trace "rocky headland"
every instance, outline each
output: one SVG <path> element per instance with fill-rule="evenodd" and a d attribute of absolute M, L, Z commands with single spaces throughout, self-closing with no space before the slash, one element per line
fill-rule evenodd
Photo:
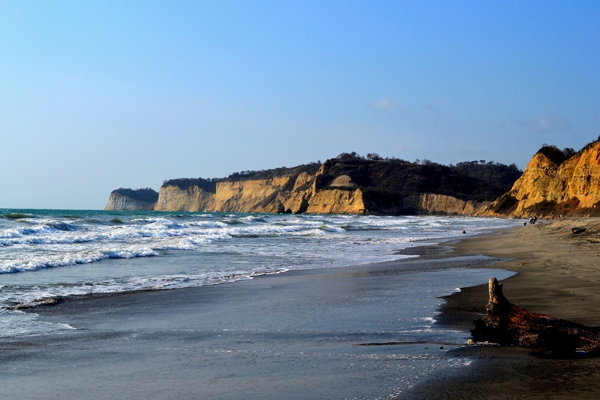
<path fill-rule="evenodd" d="M 145 211 L 153 210 L 160 194 L 150 188 L 138 189 L 127 189 L 121 188 L 112 192 L 105 210 Z"/>
<path fill-rule="evenodd" d="M 361 157 L 353 153 L 344 153 L 336 158 L 328 160 L 322 164 L 315 163 L 289 168 L 280 168 L 258 172 L 248 171 L 217 179 L 189 178 L 168 180 L 164 182 L 158 193 L 151 189 L 117 189 L 111 193 L 106 210 L 123 210 L 237 212 L 263 213 L 358 214 L 396 215 L 422 214 L 473 215 L 509 190 L 522 172 L 514 164 L 510 166 L 492 162 L 474 161 L 448 166 L 426 161 L 414 163 L 396 159 L 382 159 L 377 156 Z"/>
<path fill-rule="evenodd" d="M 523 174 L 514 184 L 510 191 L 498 198 L 494 203 L 480 211 L 477 215 L 486 216 L 525 217 L 533 215 L 548 218 L 562 216 L 600 216 L 600 139 L 589 144 L 577 152 L 569 148 L 561 150 L 554 146 L 545 145 L 536 153 L 527 166 Z"/>

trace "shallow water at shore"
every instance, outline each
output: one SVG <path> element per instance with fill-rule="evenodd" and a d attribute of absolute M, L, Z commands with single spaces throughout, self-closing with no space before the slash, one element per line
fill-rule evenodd
<path fill-rule="evenodd" d="M 71 329 L 44 335 L 6 337 L 0 346 L 0 363 L 10 371 L 0 379 L 0 395 L 6 398 L 46 398 L 51 394 L 74 400 L 84 395 L 100 399 L 123 397 L 134 399 L 152 398 L 309 399 L 319 398 L 386 399 L 401 398 L 405 392 L 438 371 L 468 368 L 473 360 L 448 355 L 448 350 L 464 346 L 469 332 L 436 327 L 435 321 L 440 303 L 439 292 L 452 293 L 458 286 L 482 283 L 492 274 L 504 278 L 511 273 L 495 269 L 468 269 L 463 267 L 480 267 L 495 261 L 487 257 L 474 256 L 434 260 L 410 260 L 350 267 L 292 271 L 229 284 L 192 288 L 70 298 L 54 305 L 40 306 L 26 312 L 44 323 L 69 325 Z"/>
<path fill-rule="evenodd" d="M 600 318 L 597 311 L 600 304 L 598 257 L 600 257 L 600 218 L 564 218 L 502 231 L 499 235 L 475 237 L 453 245 L 457 254 L 484 254 L 503 259 L 496 267 L 517 271 L 517 275 L 503 282 L 503 293 L 510 302 L 533 312 L 557 317 L 589 326 L 600 326 Z M 403 397 L 407 399 L 561 399 L 600 399 L 600 359 L 596 354 L 591 357 L 559 358 L 542 357 L 525 348 L 477 345 L 458 348 L 449 352 L 450 356 L 472 360 L 472 367 L 465 370 L 440 370 L 423 381 Z M 473 320 L 480 317 L 488 298 L 488 284 L 462 290 L 446 299 L 438 324 L 440 328 L 465 330 L 473 328 Z M 585 233 L 573 234 L 573 228 L 586 228 Z"/>

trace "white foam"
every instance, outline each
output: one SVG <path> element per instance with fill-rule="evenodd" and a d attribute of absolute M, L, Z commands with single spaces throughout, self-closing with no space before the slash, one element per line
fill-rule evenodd
<path fill-rule="evenodd" d="M 272 215 L 204 214 L 133 216 L 119 214 L 120 224 L 108 223 L 115 215 L 98 213 L 91 218 L 48 217 L 44 216 L 16 220 L 2 219 L 0 223 L 0 273 L 30 272 L 54 268 L 96 263 L 108 259 L 128 259 L 142 257 L 158 257 L 167 252 L 188 251 L 214 255 L 227 254 L 225 261 L 244 267 L 235 275 L 248 277 L 273 270 L 315 268 L 397 260 L 408 256 L 398 256 L 397 251 L 409 243 L 421 240 L 458 236 L 462 230 L 479 231 L 509 224 L 504 220 L 440 217 L 407 217 L 295 215 Z M 105 288 L 114 284 L 119 291 L 127 288 L 172 287 L 182 284 L 207 284 L 223 278 L 218 274 L 209 277 L 191 274 L 188 278 L 152 277 L 145 283 L 128 283 L 119 289 L 123 282 L 118 279 L 110 284 L 91 282 L 91 286 Z"/>
<path fill-rule="evenodd" d="M 251 279 L 258 276 L 269 274 L 277 274 L 286 271 L 282 270 L 263 269 L 252 271 L 213 271 L 209 273 L 204 272 L 193 274 L 182 274 L 136 277 L 120 279 L 109 279 L 93 282 L 88 282 L 72 284 L 50 285 L 42 285 L 24 290 L 23 288 L 3 290 L 0 294 L 0 303 L 7 305 L 15 305 L 19 308 L 32 306 L 54 301 L 56 298 L 82 295 L 119 293 L 150 290 L 161 290 L 185 288 L 219 284 Z"/>
<path fill-rule="evenodd" d="M 25 313 L 15 310 L 2 310 L 0 313 L 0 318 L 2 321 L 2 328 L 0 331 L 0 337 L 28 336 L 35 335 L 46 334 L 54 332 L 58 332 L 76 329 L 68 324 L 58 323 L 52 323 L 40 320 L 36 314 L 30 313 Z"/>

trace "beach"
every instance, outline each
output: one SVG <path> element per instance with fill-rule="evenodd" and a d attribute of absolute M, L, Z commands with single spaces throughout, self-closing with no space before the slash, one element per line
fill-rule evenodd
<path fill-rule="evenodd" d="M 498 235 L 471 238 L 453 245 L 457 253 L 468 254 L 480 253 L 509 260 L 495 266 L 519 273 L 504 282 L 504 293 L 509 301 L 533 312 L 546 314 L 591 326 L 600 326 L 600 315 L 597 310 L 600 305 L 600 218 L 569 218 L 555 220 L 501 231 Z M 473 346 L 452 350 L 456 357 L 467 357 L 474 360 L 474 366 L 467 375 L 441 375 L 434 377 L 413 390 L 408 398 L 415 399 L 520 399 L 524 398 L 555 399 L 597 399 L 600 395 L 600 358 L 570 359 L 554 359 L 542 358 L 525 349 L 489 346 Z M 488 295 L 487 284 L 465 289 L 447 298 L 442 308 L 442 317 L 437 321 L 441 324 L 466 329 L 474 329 L 473 320 L 484 316 Z M 586 228 L 585 232 L 574 234 L 572 228 Z"/>
<path fill-rule="evenodd" d="M 294 271 L 230 284 L 181 289 L 71 297 L 56 304 L 36 307 L 28 310 L 47 323 L 66 324 L 75 328 L 56 334 L 20 337 L 4 340 L 0 346 L 0 363 L 3 367 L 0 389 L 1 398 L 42 399 L 58 397 L 65 399 L 95 398 L 162 399 L 212 398 L 217 399 L 311 399 L 319 398 L 348 399 L 401 398 L 404 392 L 436 369 L 462 369 L 467 361 L 462 357 L 448 357 L 446 349 L 463 345 L 468 335 L 458 332 L 458 339 L 448 342 L 448 334 L 432 332 L 426 342 L 416 342 L 400 332 L 407 323 L 400 321 L 403 296 L 398 291 L 412 288 L 406 283 L 423 276 L 426 271 L 441 278 L 473 274 L 463 266 L 484 266 L 489 258 L 475 256 L 443 259 L 414 259 L 403 263 L 401 268 L 395 263 L 339 268 Z M 428 321 L 414 321 L 419 326 Z"/>
<path fill-rule="evenodd" d="M 458 255 L 442 242 L 489 233 L 519 224 L 513 220 L 442 216 L 393 216 L 191 213 L 125 212 L 61 210 L 6 210 L 0 217 L 0 338 L 0 397 L 42 399 L 54 396 L 77 400 L 85 394 L 97 398 L 164 399 L 212 398 L 219 399 L 277 398 L 300 399 L 323 398 L 398 398 L 436 372 L 448 369 L 469 370 L 470 359 L 449 356 L 449 350 L 465 345 L 470 333 L 466 329 L 435 327 L 442 298 L 462 288 L 484 284 L 491 274 L 505 280 L 514 273 L 492 268 L 497 260 L 480 254 Z"/>
<path fill-rule="evenodd" d="M 65 327 L 60 333 L 6 337 L 0 344 L 0 398 L 43 399 L 51 398 L 204 399 L 417 399 L 596 398 L 600 393 L 600 359 L 557 360 L 540 358 L 526 349 L 466 345 L 473 320 L 483 317 L 487 300 L 487 285 L 470 286 L 446 298 L 431 334 L 412 342 L 398 313 L 407 294 L 401 292 L 419 277 L 440 281 L 450 280 L 486 282 L 490 275 L 499 277 L 505 284 L 504 292 L 510 301 L 532 311 L 548 314 L 589 325 L 600 325 L 600 318 L 595 314 L 600 298 L 595 289 L 600 273 L 596 268 L 600 250 L 596 237 L 600 223 L 597 219 L 568 219 L 512 228 L 441 245 L 407 247 L 402 253 L 420 257 L 389 262 L 334 268 L 289 271 L 231 283 L 169 290 L 150 290 L 131 293 L 70 296 L 53 303 L 24 310 L 45 323 Z M 574 227 L 586 227 L 586 231 L 575 236 L 570 230 Z M 506 279 L 509 275 L 504 270 L 516 271 L 519 275 Z"/>

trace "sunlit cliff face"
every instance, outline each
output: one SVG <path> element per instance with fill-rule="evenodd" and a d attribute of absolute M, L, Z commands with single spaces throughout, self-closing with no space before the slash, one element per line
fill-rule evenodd
<path fill-rule="evenodd" d="M 401 160 L 369 160 L 356 158 L 349 160 L 331 159 L 321 165 L 303 166 L 265 171 L 215 180 L 191 179 L 177 179 L 165 182 L 153 203 L 136 200 L 134 190 L 120 189 L 112 193 L 106 210 L 119 210 L 190 211 L 259 213 L 328 214 L 381 214 L 386 215 L 415 214 L 473 215 L 508 189 L 520 173 L 518 169 L 494 163 L 465 163 L 477 169 L 475 176 L 461 170 L 457 167 L 444 166 L 430 162 L 422 164 L 408 162 Z M 505 183 L 507 171 L 515 177 Z M 505 180 L 499 185 L 500 177 Z"/>
<path fill-rule="evenodd" d="M 541 152 L 537 153 L 528 164 L 522 176 L 515 183 L 510 191 L 481 213 L 483 215 L 502 215 L 516 217 L 525 217 L 535 214 L 546 217 L 562 215 L 600 215 L 600 140 L 593 143 L 564 161 L 558 164 Z"/>

